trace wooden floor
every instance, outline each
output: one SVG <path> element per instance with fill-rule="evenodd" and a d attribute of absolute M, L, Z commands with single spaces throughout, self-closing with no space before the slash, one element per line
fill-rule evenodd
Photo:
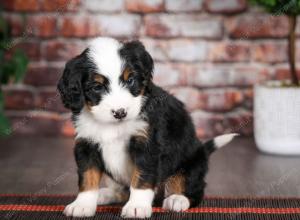
<path fill-rule="evenodd" d="M 291 197 L 300 196 L 300 157 L 295 157 L 273 156 L 259 153 L 255 146 L 254 141 L 250 138 L 238 138 L 229 145 L 215 152 L 211 158 L 210 163 L 210 169 L 207 179 L 208 185 L 206 191 L 206 195 L 215 196 L 259 196 L 263 197 L 276 196 L 287 196 Z M 24 137 L 14 137 L 0 141 L 0 193 L 30 193 L 53 194 L 61 193 L 66 194 L 73 194 L 77 192 L 77 180 L 75 164 L 73 157 L 73 147 L 74 141 L 71 139 L 60 138 Z"/>

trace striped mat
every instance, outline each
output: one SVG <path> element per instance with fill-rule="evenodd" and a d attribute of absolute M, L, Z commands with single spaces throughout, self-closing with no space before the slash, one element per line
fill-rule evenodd
<path fill-rule="evenodd" d="M 154 207 L 151 219 L 203 219 L 208 220 L 212 219 L 221 220 L 272 220 L 295 220 L 300 219 L 300 198 L 230 198 L 206 197 L 199 207 L 193 208 L 181 213 L 175 213 L 164 210 L 162 208 Z M 48 220 L 72 219 L 70 218 L 66 218 L 62 213 L 65 206 L 74 200 L 74 196 L 66 195 L 0 195 L 0 219 L 3 220 L 8 219 L 21 220 L 50 219 Z M 86 219 L 105 219 L 103 220 L 122 219 L 120 216 L 121 205 L 116 205 L 114 206 L 98 206 L 95 217 Z"/>

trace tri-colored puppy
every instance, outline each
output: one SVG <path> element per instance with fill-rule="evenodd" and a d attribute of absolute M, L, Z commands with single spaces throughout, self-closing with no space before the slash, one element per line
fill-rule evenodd
<path fill-rule="evenodd" d="M 123 43 L 110 38 L 97 38 L 89 44 L 87 49 L 67 63 L 62 77 L 59 82 L 58 88 L 64 105 L 72 111 L 72 117 L 76 132 L 75 156 L 78 168 L 79 182 L 79 193 L 75 201 L 68 205 L 65 209 L 65 215 L 78 217 L 95 215 L 96 206 L 113 203 L 126 202 L 121 214 L 124 217 L 143 218 L 152 216 L 152 204 L 157 190 L 163 188 L 165 198 L 163 202 L 163 208 L 173 211 L 183 211 L 199 203 L 203 197 L 205 185 L 204 177 L 207 171 L 208 159 L 211 152 L 231 141 L 235 134 L 229 134 L 220 136 L 203 144 L 197 139 L 191 118 L 181 102 L 152 82 L 153 60 L 142 44 L 137 41 Z M 99 189 L 100 181 L 105 181 L 105 187 Z"/>

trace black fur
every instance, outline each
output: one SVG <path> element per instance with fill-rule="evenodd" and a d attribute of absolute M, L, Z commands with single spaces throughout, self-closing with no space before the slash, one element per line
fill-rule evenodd
<path fill-rule="evenodd" d="M 126 66 L 133 70 L 137 73 L 143 77 L 140 78 L 144 79 L 141 81 L 146 85 L 152 78 L 153 66 L 153 62 L 152 58 L 149 53 L 145 50 L 144 46 L 138 41 L 133 41 L 125 44 L 124 45 L 120 50 L 120 56 L 125 60 Z"/>
<path fill-rule="evenodd" d="M 125 67 L 123 68 L 129 68 L 132 72 L 130 79 L 134 82 L 131 86 L 128 82 L 124 82 L 123 78 L 120 80 L 124 83 L 123 84 L 127 86 L 130 91 L 134 96 L 138 96 L 141 93 L 142 89 L 145 89 L 152 78 L 153 68 L 153 61 L 150 55 L 145 49 L 143 45 L 138 41 L 134 41 L 132 42 L 126 43 L 121 49 L 119 52 L 120 56 L 124 59 L 125 63 Z"/>
<path fill-rule="evenodd" d="M 65 107 L 71 110 L 75 114 L 80 112 L 86 102 L 87 102 L 91 105 L 96 105 L 101 101 L 101 97 L 104 93 L 109 92 L 109 83 L 107 79 L 104 79 L 104 83 L 100 85 L 100 84 L 94 81 L 94 76 L 98 73 L 95 64 L 87 57 L 88 49 L 86 50 L 68 62 L 67 63 L 64 70 L 63 75 L 59 81 L 58 85 L 58 89 L 61 95 L 61 98 Z"/>
<path fill-rule="evenodd" d="M 81 186 L 83 181 L 83 173 L 89 169 L 92 168 L 96 168 L 100 170 L 105 170 L 104 163 L 102 157 L 101 152 L 98 151 L 99 145 L 88 141 L 89 140 L 81 140 L 77 141 L 76 146 L 74 150 L 75 159 L 77 164 L 78 170 L 79 182 L 79 186 Z"/>
<path fill-rule="evenodd" d="M 197 205 L 203 197 L 205 185 L 204 177 L 208 169 L 208 159 L 210 154 L 214 149 L 214 145 L 212 141 L 204 145 L 197 139 L 195 130 L 191 119 L 183 104 L 177 99 L 159 87 L 153 84 L 152 79 L 153 65 L 153 61 L 151 57 L 140 42 L 135 41 L 124 44 L 123 48 L 119 51 L 120 55 L 125 61 L 125 65 L 133 71 L 133 82 L 121 81 L 131 92 L 135 96 L 139 95 L 142 91 L 147 100 L 144 104 L 141 113 L 149 125 L 147 141 L 139 141 L 136 137 L 132 137 L 129 143 L 128 149 L 132 159 L 138 168 L 143 171 L 141 179 L 154 187 L 162 183 L 172 176 L 179 172 L 185 176 L 185 189 L 183 193 L 190 199 L 192 205 Z M 85 103 L 90 102 L 95 105 L 101 101 L 101 94 L 109 91 L 109 81 L 105 82 L 103 88 L 94 89 L 97 85 L 92 79 L 96 68 L 92 62 L 88 60 L 85 52 L 68 62 L 58 86 L 64 104 L 67 108 L 71 109 L 74 114 L 79 114 Z M 81 140 L 76 144 L 75 153 L 78 169 L 80 182 L 83 171 L 92 166 L 96 166 L 102 171 L 107 172 L 101 154 L 98 150 L 98 145 L 92 143 L 86 140 Z"/>
<path fill-rule="evenodd" d="M 207 169 L 208 158 L 210 154 L 197 138 L 192 120 L 181 102 L 165 91 L 151 83 L 149 86 L 147 94 L 148 98 L 143 110 L 143 112 L 147 115 L 150 126 L 150 134 L 148 143 L 149 147 L 139 146 L 140 152 L 136 149 L 138 145 L 131 144 L 131 148 L 134 156 L 138 158 L 136 162 L 142 161 L 140 165 L 148 176 L 146 177 L 157 184 L 163 182 L 169 177 L 177 173 L 181 172 L 186 178 L 185 194 L 191 201 L 193 206 L 198 204 L 203 196 L 205 184 L 204 179 Z M 149 152 L 142 152 L 144 148 Z"/>

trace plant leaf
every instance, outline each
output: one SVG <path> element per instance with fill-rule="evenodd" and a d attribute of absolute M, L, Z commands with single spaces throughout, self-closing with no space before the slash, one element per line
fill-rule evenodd
<path fill-rule="evenodd" d="M 23 51 L 17 50 L 16 51 L 13 56 L 14 69 L 14 82 L 20 82 L 23 78 L 27 69 L 28 62 L 29 62 L 27 57 L 26 56 Z"/>
<path fill-rule="evenodd" d="M 11 133 L 11 127 L 8 119 L 4 116 L 3 112 L 0 112 L 0 137 L 7 136 Z"/>
<path fill-rule="evenodd" d="M 0 18 L 0 35 L 1 33 L 0 40 L 3 41 L 7 41 L 7 40 L 9 37 L 9 28 L 6 21 L 5 20 L 2 16 L 2 11 L 0 14 L 1 15 Z"/>
<path fill-rule="evenodd" d="M 0 89 L 0 113 L 4 111 L 4 98 L 3 93 Z"/>
<path fill-rule="evenodd" d="M 263 8 L 267 11 L 271 12 L 274 15 L 280 15 L 284 14 L 291 15 L 299 15 L 300 13 L 300 0 L 247 0 L 251 3 L 255 5 L 261 6 Z"/>

